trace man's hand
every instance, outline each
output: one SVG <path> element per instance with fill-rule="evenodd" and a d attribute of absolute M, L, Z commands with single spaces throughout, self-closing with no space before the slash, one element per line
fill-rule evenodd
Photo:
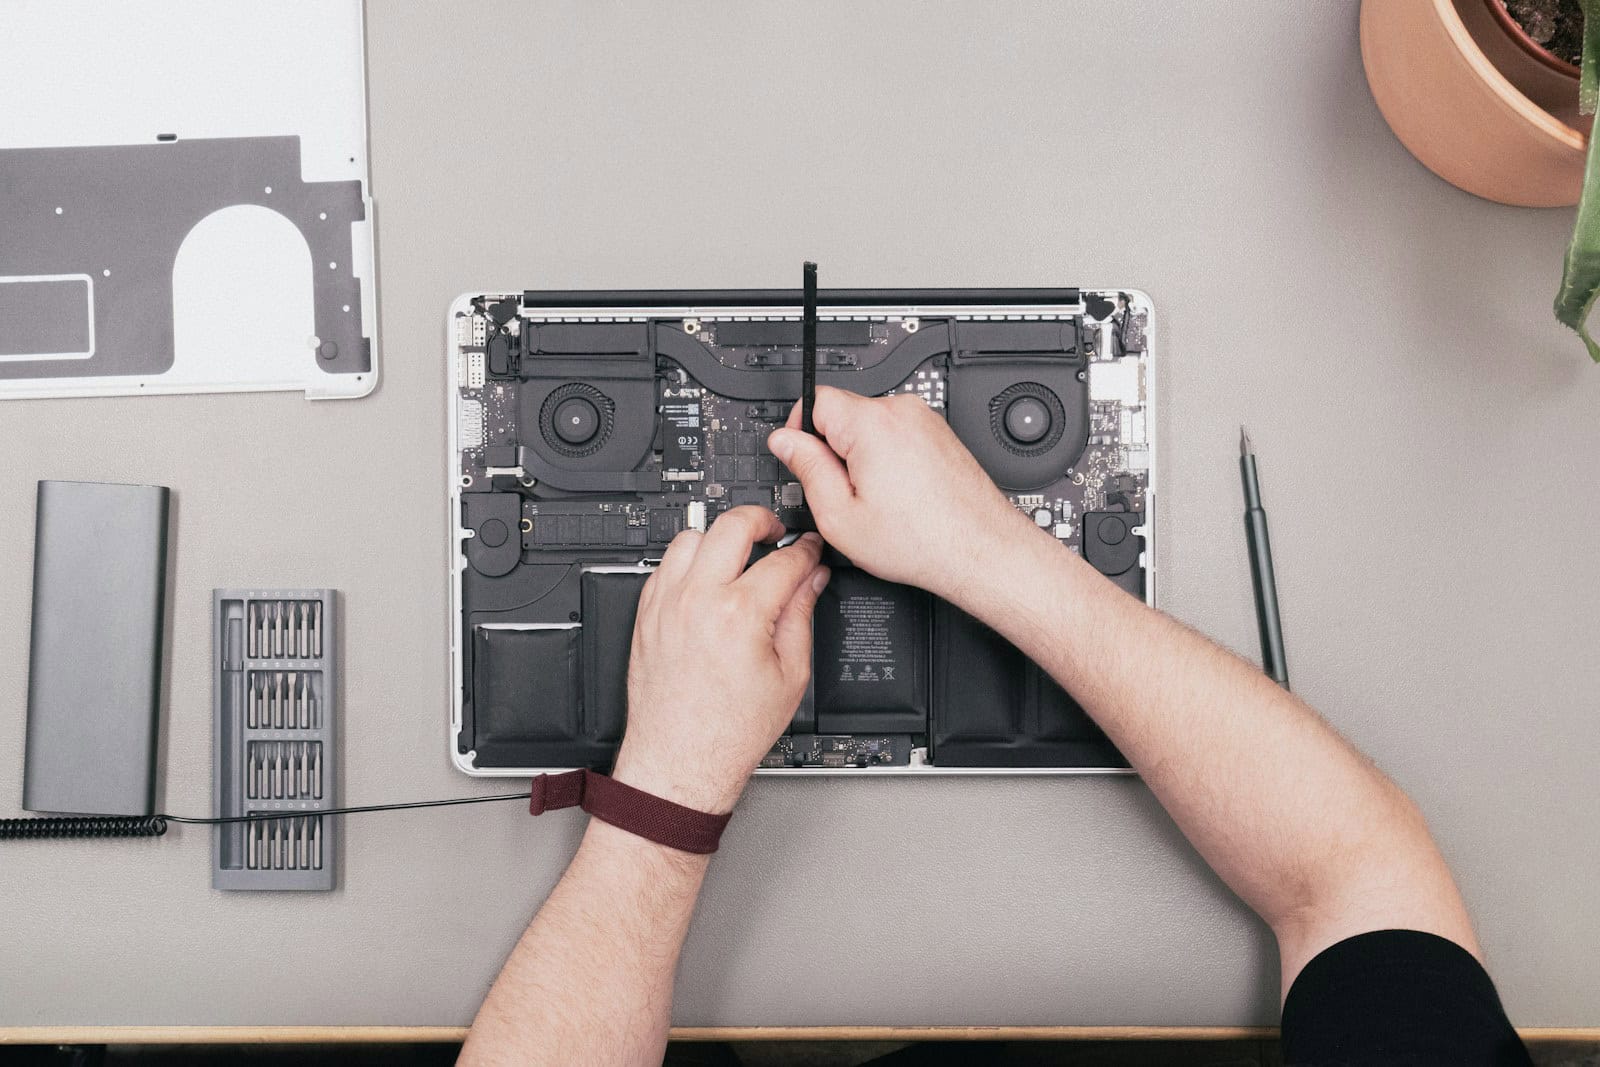
<path fill-rule="evenodd" d="M 756 766 L 788 724 L 803 695 L 811 672 L 812 610 L 829 574 L 818 562 L 822 542 L 812 533 L 745 568 L 754 545 L 779 538 L 785 530 L 771 511 L 747 505 L 724 513 L 706 534 L 685 530 L 674 539 L 641 595 L 632 644 L 627 731 L 612 775 L 622 782 L 700 810 L 717 813 L 731 810 Z"/>
<path fill-rule="evenodd" d="M 771 511 L 744 506 L 725 513 L 707 533 L 685 532 L 674 540 L 641 594 L 632 644 L 627 731 L 612 774 L 617 780 L 696 809 L 717 813 L 731 810 L 756 765 L 782 732 L 802 698 L 811 670 L 811 613 L 829 572 L 817 564 L 822 542 L 811 534 L 745 568 L 753 548 L 784 533 Z M 474 1022 L 460 1064 L 660 1064 L 666 1046 L 674 974 L 695 902 L 711 857 L 674 850 L 592 819 L 579 852 L 511 955 Z"/>
<path fill-rule="evenodd" d="M 993 563 L 995 553 L 1012 551 L 1009 545 L 1035 527 L 1010 504 L 941 417 L 913 394 L 871 399 L 830 387 L 819 387 L 813 412 L 818 437 L 799 431 L 798 406 L 787 425 L 769 436 L 769 448 L 801 481 L 814 517 L 824 538 L 855 564 L 886 580 L 918 585 L 960 605 L 962 590 Z"/>

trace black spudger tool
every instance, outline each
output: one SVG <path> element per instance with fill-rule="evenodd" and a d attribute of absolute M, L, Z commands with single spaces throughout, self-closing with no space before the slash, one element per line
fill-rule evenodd
<path fill-rule="evenodd" d="M 816 434 L 813 416 L 816 388 L 817 282 L 817 263 L 806 261 L 803 266 L 803 307 L 801 411 L 801 428 L 805 433 Z"/>
<path fill-rule="evenodd" d="M 1262 506 L 1255 456 L 1247 433 L 1241 425 L 1240 466 L 1245 502 L 1245 522 L 1264 672 L 1287 690 L 1289 685 L 1283 636 L 1278 604 L 1266 514 Z"/>

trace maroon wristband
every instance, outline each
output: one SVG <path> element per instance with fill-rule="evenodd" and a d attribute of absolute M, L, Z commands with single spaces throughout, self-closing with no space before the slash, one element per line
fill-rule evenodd
<path fill-rule="evenodd" d="M 731 813 L 719 815 L 703 812 L 651 794 L 587 769 L 554 774 L 541 774 L 532 779 L 529 814 L 537 816 L 549 810 L 578 806 L 593 816 L 650 841 L 693 854 L 710 854 L 717 850 L 721 835 L 731 817 Z"/>

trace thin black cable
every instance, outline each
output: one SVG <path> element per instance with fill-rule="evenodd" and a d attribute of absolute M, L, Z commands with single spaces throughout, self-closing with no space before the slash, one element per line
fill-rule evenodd
<path fill-rule="evenodd" d="M 145 816 L 54 816 L 8 819 L 0 819 L 0 841 L 12 840 L 159 837 L 165 834 L 169 823 L 200 825 L 216 825 L 250 822 L 264 822 L 308 816 L 337 815 L 496 802 L 531 798 L 532 791 L 515 793 L 322 809 L 256 812 L 238 816 L 214 817 L 194 817 L 165 814 Z"/>
<path fill-rule="evenodd" d="M 201 825 L 215 825 L 241 822 L 264 821 L 313 815 L 335 815 L 472 804 L 532 798 L 531 790 L 517 793 L 455 798 L 450 799 L 355 806 L 326 809 L 289 810 L 278 812 L 253 812 L 245 815 L 225 817 L 189 817 L 164 814 L 158 817 L 172 822 Z"/>

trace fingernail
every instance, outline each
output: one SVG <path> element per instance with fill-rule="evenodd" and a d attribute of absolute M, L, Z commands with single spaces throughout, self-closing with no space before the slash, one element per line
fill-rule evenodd
<path fill-rule="evenodd" d="M 771 452 L 782 461 L 786 461 L 792 453 L 792 444 L 786 432 L 782 430 L 778 430 L 769 435 L 768 446 Z"/>
<path fill-rule="evenodd" d="M 805 532 L 799 539 L 799 541 L 805 543 L 809 546 L 820 546 L 821 542 L 820 535 L 815 532 Z"/>
<path fill-rule="evenodd" d="M 814 592 L 820 595 L 829 580 L 830 572 L 828 568 L 824 567 L 819 567 L 814 574 L 811 583 Z"/>

